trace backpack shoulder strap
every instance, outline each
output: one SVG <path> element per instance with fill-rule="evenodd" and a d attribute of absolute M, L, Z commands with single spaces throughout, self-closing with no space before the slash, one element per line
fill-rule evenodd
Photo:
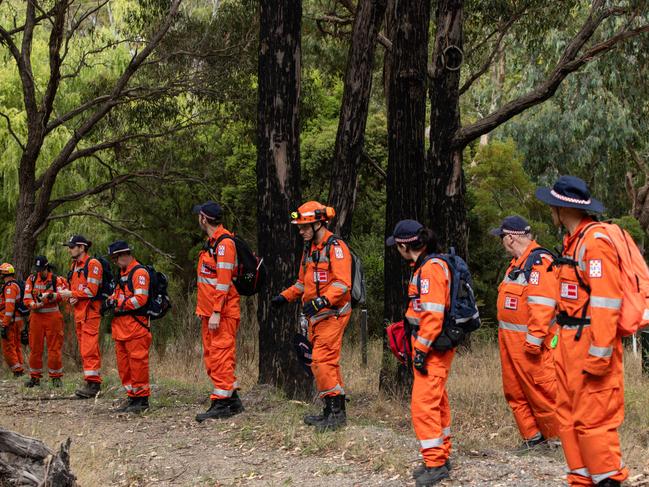
<path fill-rule="evenodd" d="M 551 251 L 546 248 L 542 247 L 537 247 L 532 249 L 527 258 L 524 264 L 522 269 L 521 269 L 525 276 L 526 280 L 529 280 L 530 275 L 534 266 L 542 263 L 543 254 L 548 254 L 554 261 L 554 255 Z"/>
<path fill-rule="evenodd" d="M 141 264 L 137 264 L 129 273 L 127 279 L 126 284 L 128 288 L 131 293 L 134 293 L 133 278 L 136 271 L 140 269 L 144 269 L 148 274 L 149 272 L 146 266 Z"/>

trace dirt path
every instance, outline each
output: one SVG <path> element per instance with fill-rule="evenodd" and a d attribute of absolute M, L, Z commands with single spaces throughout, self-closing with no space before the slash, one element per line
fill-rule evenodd
<path fill-rule="evenodd" d="M 0 381 L 0 423 L 4 427 L 38 437 L 53 447 L 68 437 L 72 437 L 72 467 L 82 486 L 99 485 L 139 486 L 158 485 L 268 486 L 283 485 L 335 486 L 391 486 L 414 485 L 408 474 L 416 459 L 416 443 L 411 434 L 372 424 L 355 424 L 354 417 L 344 432 L 314 436 L 299 420 L 301 409 L 286 420 L 286 409 L 280 409 L 280 404 L 269 400 L 263 389 L 244 394 L 247 412 L 228 421 L 197 424 L 193 416 L 205 407 L 197 397 L 193 403 L 182 403 L 182 394 L 165 399 L 165 405 L 139 417 L 128 417 L 110 412 L 114 400 L 104 397 L 94 401 L 25 399 L 24 391 L 13 381 Z M 563 467 L 556 454 L 520 457 L 497 451 L 455 453 L 452 478 L 443 485 L 456 486 L 545 486 L 562 485 Z"/>

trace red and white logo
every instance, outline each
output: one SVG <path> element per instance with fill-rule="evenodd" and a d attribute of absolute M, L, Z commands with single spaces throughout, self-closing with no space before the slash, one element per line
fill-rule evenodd
<path fill-rule="evenodd" d="M 504 305 L 505 309 L 516 310 L 518 309 L 518 297 L 506 296 Z"/>
<path fill-rule="evenodd" d="M 422 310 L 421 305 L 421 300 L 418 298 L 417 298 L 412 301 L 413 303 L 413 310 L 417 312 L 419 312 Z"/>
<path fill-rule="evenodd" d="M 343 249 L 339 246 L 335 246 L 334 249 L 334 253 L 336 258 L 338 259 L 342 259 L 344 258 L 344 254 Z"/>
<path fill-rule="evenodd" d="M 138 276 L 138 282 L 140 286 L 142 286 L 146 285 L 146 278 L 143 276 Z"/>
<path fill-rule="evenodd" d="M 539 285 L 540 277 L 540 272 L 538 271 L 533 271 L 530 273 L 529 280 L 529 284 L 534 285 Z"/>
<path fill-rule="evenodd" d="M 578 285 L 574 283 L 566 282 L 561 282 L 561 291 L 560 296 L 563 298 L 574 300 L 578 299 Z"/>
<path fill-rule="evenodd" d="M 420 283 L 421 285 L 421 294 L 424 295 L 428 294 L 430 290 L 430 283 L 429 279 L 421 279 Z"/>
<path fill-rule="evenodd" d="M 217 249 L 217 252 L 218 256 L 224 256 L 225 254 L 225 246 L 223 245 L 219 245 Z"/>
<path fill-rule="evenodd" d="M 314 282 L 320 282 L 318 283 L 328 282 L 328 272 L 324 270 L 317 270 L 319 271 L 314 271 Z"/>
<path fill-rule="evenodd" d="M 602 276 L 602 261 L 599 259 L 591 259 L 589 262 L 589 277 L 594 278 L 601 278 Z"/>

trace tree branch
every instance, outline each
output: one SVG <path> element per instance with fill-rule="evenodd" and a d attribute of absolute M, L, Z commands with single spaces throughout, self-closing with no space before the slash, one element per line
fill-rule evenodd
<path fill-rule="evenodd" d="M 18 136 L 14 131 L 9 116 L 3 112 L 0 112 L 0 116 L 2 116 L 6 120 L 8 131 L 10 134 L 12 136 L 23 152 L 25 151 L 25 146 L 22 142 Z"/>
<path fill-rule="evenodd" d="M 100 221 L 118 231 L 132 236 L 138 240 L 154 252 L 168 259 L 173 266 L 180 270 L 183 270 L 181 266 L 174 262 L 175 256 L 164 251 L 159 248 L 144 238 L 142 235 L 135 231 L 125 227 L 102 215 L 91 211 L 78 211 L 61 214 L 48 216 L 46 220 L 49 221 L 57 219 L 64 219 L 77 216 L 85 216 L 94 218 Z M 39 227 L 38 232 L 42 231 Z"/>
<path fill-rule="evenodd" d="M 52 112 L 55 98 L 57 94 L 61 76 L 60 70 L 62 65 L 61 48 L 64 36 L 64 28 L 66 13 L 68 7 L 67 0 L 56 2 L 54 9 L 54 16 L 51 29 L 49 43 L 49 58 L 50 74 L 45 93 L 42 102 L 40 111 L 42 118 L 42 124 L 46 125 Z"/>
<path fill-rule="evenodd" d="M 580 57 L 579 53 L 605 19 L 613 15 L 619 15 L 619 9 L 603 9 L 604 0 L 594 0 L 590 15 L 578 33 L 567 46 L 557 64 L 545 80 L 529 92 L 512 101 L 507 103 L 482 119 L 457 131 L 452 144 L 453 148 L 460 149 L 464 147 L 473 140 L 490 131 L 531 107 L 541 103 L 552 97 L 565 78 L 571 73 L 577 70 L 600 54 L 609 51 L 619 43 L 630 38 L 649 31 L 649 24 L 635 29 L 621 31 L 612 37 L 593 46 Z"/>

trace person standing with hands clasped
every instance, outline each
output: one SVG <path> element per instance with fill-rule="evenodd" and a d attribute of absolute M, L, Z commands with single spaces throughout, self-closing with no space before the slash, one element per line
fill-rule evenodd
<path fill-rule="evenodd" d="M 441 333 L 446 310 L 450 303 L 450 270 L 446 261 L 429 255 L 438 252 L 436 237 L 433 232 L 415 220 L 401 220 L 395 227 L 393 233 L 385 242 L 388 247 L 396 246 L 397 251 L 413 267 L 408 287 L 408 306 L 405 317 L 412 331 L 412 358 L 414 378 L 411 401 L 412 422 L 419 444 L 424 463 L 413 472 L 417 487 L 431 486 L 448 477 L 451 466 L 449 459 L 451 448 L 451 414 L 446 385 L 455 350 L 437 351 L 432 347 L 436 339 Z"/>
<path fill-rule="evenodd" d="M 204 361 L 207 373 L 213 384 L 210 408 L 204 413 L 198 414 L 195 419 L 200 422 L 210 419 L 226 418 L 243 412 L 244 408 L 237 391 L 239 387 L 235 376 L 236 362 L 236 339 L 240 321 L 240 297 L 232 281 L 236 277 L 237 259 L 236 246 L 231 234 L 222 224 L 223 211 L 220 205 L 211 201 L 194 207 L 193 211 L 198 214 L 198 223 L 201 229 L 208 237 L 198 259 L 197 272 L 197 299 L 196 314 L 201 318 Z"/>

